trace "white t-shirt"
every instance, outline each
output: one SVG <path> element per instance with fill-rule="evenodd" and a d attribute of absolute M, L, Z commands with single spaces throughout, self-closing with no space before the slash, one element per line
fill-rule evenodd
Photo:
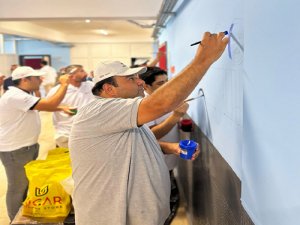
<path fill-rule="evenodd" d="M 37 143 L 38 137 L 40 133 L 41 126 L 39 114 L 37 110 L 30 110 L 31 107 L 36 104 L 39 98 L 32 95 L 16 87 L 10 86 L 8 92 L 7 90 L 0 99 L 0 152 L 7 152 L 19 149 L 19 148 L 32 145 Z"/>
<path fill-rule="evenodd" d="M 92 89 L 94 85 L 92 81 L 85 81 L 87 82 L 82 82 L 80 87 L 79 88 L 72 85 L 68 85 L 68 88 L 65 96 L 60 105 L 72 106 L 77 107 L 78 110 L 83 106 L 93 100 L 95 97 L 92 93 Z M 57 139 L 61 137 L 69 137 L 70 132 L 74 117 L 74 116 L 67 115 L 67 114 L 61 111 L 55 111 L 57 112 L 53 112 L 53 124 L 56 132 L 55 135 L 55 139 Z M 48 92 L 47 98 L 54 95 L 57 91 L 60 86 L 61 85 L 57 85 Z"/>
<path fill-rule="evenodd" d="M 142 99 L 96 98 L 95 100 L 85 105 L 74 119 L 69 142 L 75 188 L 73 197 L 76 225 L 163 225 L 170 212 L 169 200 L 170 194 L 170 182 L 168 169 L 164 161 L 162 152 L 153 134 L 146 125 L 137 127 L 137 114 L 139 105 Z"/>
<path fill-rule="evenodd" d="M 43 75 L 43 80 L 42 85 L 52 84 L 54 85 L 56 81 L 57 74 L 55 69 L 52 67 L 48 65 L 46 65 L 40 69 L 40 71 L 45 73 L 44 77 Z"/>

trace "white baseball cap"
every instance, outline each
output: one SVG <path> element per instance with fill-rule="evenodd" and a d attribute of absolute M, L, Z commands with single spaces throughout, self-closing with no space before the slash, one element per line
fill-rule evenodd
<path fill-rule="evenodd" d="M 110 77 L 117 76 L 128 76 L 137 74 L 141 74 L 145 72 L 146 72 L 147 68 L 145 67 L 130 68 L 128 67 L 124 64 L 119 61 L 106 61 L 98 64 L 98 65 L 94 71 L 94 76 L 93 81 L 95 84 L 100 81 L 104 80 Z"/>
<path fill-rule="evenodd" d="M 21 67 L 17 67 L 12 73 L 12 80 L 15 80 L 27 77 L 34 76 L 42 76 L 46 74 L 43 72 L 37 71 L 32 68 L 28 66 L 19 66 Z"/>
<path fill-rule="evenodd" d="M 143 65 L 147 63 L 149 60 L 150 59 L 145 59 L 147 58 L 143 59 L 138 59 L 134 61 L 134 65 L 137 66 Z"/>

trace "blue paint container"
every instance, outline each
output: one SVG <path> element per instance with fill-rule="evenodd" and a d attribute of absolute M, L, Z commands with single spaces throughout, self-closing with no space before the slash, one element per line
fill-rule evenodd
<path fill-rule="evenodd" d="M 197 146 L 197 143 L 195 141 L 189 140 L 182 140 L 179 142 L 179 146 L 181 150 L 180 155 L 180 157 L 184 159 L 189 160 L 193 157 L 192 156 L 196 150 Z"/>

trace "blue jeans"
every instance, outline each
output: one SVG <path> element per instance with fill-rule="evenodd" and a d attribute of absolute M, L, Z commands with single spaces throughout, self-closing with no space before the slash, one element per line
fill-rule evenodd
<path fill-rule="evenodd" d="M 38 143 L 31 146 L 23 147 L 19 149 L 9 152 L 0 152 L 0 158 L 5 169 L 7 177 L 7 182 L 8 184 L 6 196 L 6 203 L 8 215 L 11 221 L 13 220 L 18 211 L 26 197 L 28 188 L 28 180 L 25 173 L 24 165 L 33 160 L 34 160 L 38 157 L 39 149 L 39 145 Z"/>

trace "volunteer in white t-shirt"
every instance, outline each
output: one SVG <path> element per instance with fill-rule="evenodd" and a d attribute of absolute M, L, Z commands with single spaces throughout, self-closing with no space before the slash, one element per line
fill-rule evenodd
<path fill-rule="evenodd" d="M 71 65 L 65 68 L 65 72 L 70 75 L 70 83 L 67 90 L 66 94 L 60 105 L 65 105 L 72 106 L 76 107 L 77 110 L 94 99 L 94 95 L 92 94 L 92 90 L 94 83 L 90 81 L 86 81 L 87 75 L 86 71 L 84 70 L 83 66 L 79 65 Z M 62 147 L 68 147 L 68 141 L 71 128 L 74 116 L 68 115 L 60 111 L 58 111 L 53 113 L 53 122 L 55 130 L 55 139 L 57 146 Z M 60 86 L 60 84 L 50 90 L 46 98 L 53 96 Z"/>
<path fill-rule="evenodd" d="M 44 73 L 43 80 L 42 84 L 40 84 L 44 87 L 45 91 L 45 95 L 47 95 L 50 89 L 55 86 L 57 76 L 57 72 L 56 72 L 55 68 L 54 68 L 49 65 L 48 66 L 48 62 L 44 60 L 42 60 L 40 64 L 41 68 L 40 71 Z"/>
<path fill-rule="evenodd" d="M 68 109 L 68 107 L 58 108 L 59 103 L 61 102 L 67 90 L 69 79 L 68 75 L 62 76 L 60 79 L 61 86 L 51 98 L 47 99 L 42 99 L 31 94 L 33 92 L 38 90 L 42 81 L 40 77 L 43 73 L 35 71 L 31 67 L 24 66 L 16 68 L 12 74 L 14 86 L 10 86 L 8 91 L 6 91 L 0 100 L 0 158 L 5 168 L 8 184 L 6 199 L 7 209 L 10 220 L 14 218 L 26 196 L 28 181 L 25 174 L 24 165 L 31 161 L 36 159 L 38 155 L 39 147 L 37 142 L 41 127 L 39 114 L 38 111 L 52 111 L 63 110 L 67 113 L 71 113 Z"/>

